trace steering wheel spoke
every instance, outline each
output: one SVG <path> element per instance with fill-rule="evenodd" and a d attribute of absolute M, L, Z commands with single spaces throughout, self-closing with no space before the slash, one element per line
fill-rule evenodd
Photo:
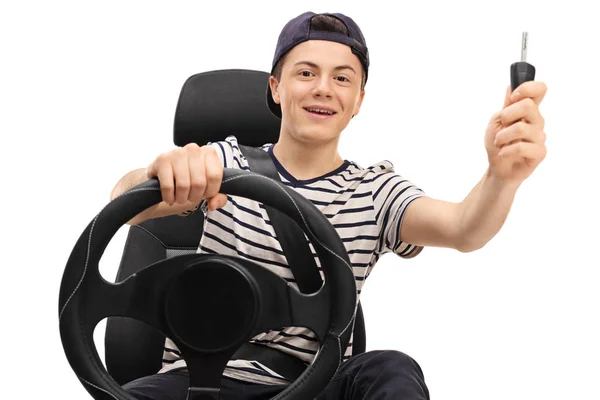
<path fill-rule="evenodd" d="M 107 301 L 89 303 L 91 313 L 104 317 L 112 316 L 129 317 L 147 323 L 167 335 L 169 330 L 165 317 L 165 300 L 170 281 L 191 264 L 207 256 L 206 255 L 196 254 L 189 254 L 164 260 L 153 264 L 134 274 L 125 280 L 116 284 L 109 284 L 104 286 L 103 293 L 97 294 Z"/>
<path fill-rule="evenodd" d="M 306 327 L 315 333 L 321 345 L 325 342 L 331 314 L 331 304 L 329 300 L 330 292 L 330 287 L 326 283 L 320 290 L 313 294 L 304 294 L 291 287 L 288 288 L 292 318 L 292 326 Z"/>
<path fill-rule="evenodd" d="M 206 353 L 198 352 L 183 345 L 181 345 L 182 354 L 186 362 L 189 375 L 189 387 L 187 400 L 219 400 L 221 379 L 226 366 L 233 353 L 233 349 L 231 350 L 214 353 Z"/>

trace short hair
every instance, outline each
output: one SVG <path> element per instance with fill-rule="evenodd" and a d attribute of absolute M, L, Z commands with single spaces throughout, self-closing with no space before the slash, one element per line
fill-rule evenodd
<path fill-rule="evenodd" d="M 325 31 L 339 33 L 349 36 L 349 30 L 343 22 L 334 16 L 320 14 L 314 16 L 311 20 L 311 24 L 310 31 Z M 287 54 L 284 54 L 277 63 L 273 69 L 272 75 L 279 82 L 281 75 L 284 62 Z M 366 71 L 362 68 L 361 90 L 364 89 L 366 82 Z"/>

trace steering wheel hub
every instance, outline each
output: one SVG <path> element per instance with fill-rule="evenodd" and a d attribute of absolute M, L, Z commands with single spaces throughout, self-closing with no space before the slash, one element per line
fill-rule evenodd
<path fill-rule="evenodd" d="M 243 342 L 254 328 L 260 305 L 260 293 L 253 278 L 232 259 L 218 259 L 202 260 L 189 266 L 174 277 L 169 287 L 165 304 L 165 316 L 174 336 L 189 347 L 204 353 L 219 352 L 238 346 Z"/>

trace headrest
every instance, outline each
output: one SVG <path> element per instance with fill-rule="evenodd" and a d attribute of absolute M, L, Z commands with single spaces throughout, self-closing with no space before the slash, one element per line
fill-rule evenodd
<path fill-rule="evenodd" d="M 223 140 L 230 135 L 235 135 L 241 145 L 260 146 L 266 143 L 274 143 L 278 141 L 281 121 L 270 112 L 266 100 L 266 92 L 269 76 L 267 72 L 250 70 L 232 69 L 205 72 L 193 75 L 187 79 L 182 88 L 176 109 L 174 124 L 174 144 L 180 147 L 195 141 L 199 145 Z"/>

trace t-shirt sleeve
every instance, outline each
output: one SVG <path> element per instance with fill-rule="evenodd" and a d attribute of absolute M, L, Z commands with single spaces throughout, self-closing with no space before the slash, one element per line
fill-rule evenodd
<path fill-rule="evenodd" d="M 419 254 L 423 248 L 422 246 L 417 246 L 401 241 L 400 236 L 400 230 L 403 219 L 407 209 L 412 202 L 416 199 L 425 196 L 424 191 L 408 180 L 394 172 L 393 167 L 388 161 L 380 166 L 373 179 L 373 188 L 372 193 L 374 206 L 377 211 L 376 216 L 376 221 L 379 228 L 379 237 L 376 249 L 377 254 L 383 254 L 388 252 L 392 252 L 403 258 L 412 258 Z"/>
<path fill-rule="evenodd" d="M 240 150 L 236 136 L 228 136 L 225 140 L 216 142 L 211 142 L 206 144 L 216 149 L 219 158 L 223 164 L 223 168 L 240 169 L 247 169 L 246 163 L 242 160 L 243 156 Z"/>

